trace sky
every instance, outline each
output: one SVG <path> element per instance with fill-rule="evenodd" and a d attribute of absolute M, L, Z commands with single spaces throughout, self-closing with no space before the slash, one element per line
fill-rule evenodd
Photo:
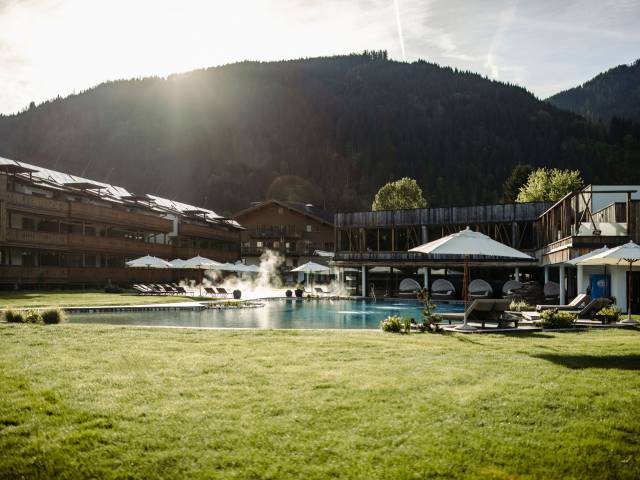
<path fill-rule="evenodd" d="M 11 114 L 23 109 L 32 101 L 36 103 L 81 91 L 108 80 L 168 74 L 245 60 L 274 60 L 353 53 L 369 49 L 386 49 L 392 59 L 411 61 L 421 59 L 479 73 L 494 79 L 523 86 L 541 99 L 582 83 L 608 68 L 640 59 L 640 0 L 240 0 L 0 0 L 0 113 Z"/>

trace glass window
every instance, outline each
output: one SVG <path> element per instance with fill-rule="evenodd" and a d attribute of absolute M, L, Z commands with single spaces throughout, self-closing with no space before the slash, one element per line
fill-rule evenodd
<path fill-rule="evenodd" d="M 262 248 L 263 246 L 263 242 L 261 241 L 257 241 L 256 243 L 256 247 L 258 248 Z"/>
<path fill-rule="evenodd" d="M 306 232 L 312 232 L 313 230 L 313 229 L 312 225 L 306 225 Z"/>
<path fill-rule="evenodd" d="M 283 207 L 279 207 L 278 209 L 278 213 L 279 215 L 283 215 L 284 213 L 284 209 Z"/>

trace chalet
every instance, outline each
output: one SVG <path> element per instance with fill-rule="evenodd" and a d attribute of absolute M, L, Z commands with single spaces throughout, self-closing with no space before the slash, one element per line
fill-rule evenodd
<path fill-rule="evenodd" d="M 259 263 L 260 256 L 267 250 L 277 252 L 285 258 L 282 267 L 283 272 L 288 271 L 312 259 L 316 262 L 325 263 L 329 257 L 319 257 L 318 252 L 334 252 L 334 236 L 333 213 L 314 205 L 295 202 L 274 200 L 252 203 L 248 208 L 237 213 L 234 218 L 245 227 L 241 235 L 242 246 L 241 250 L 242 256 L 248 264 Z"/>

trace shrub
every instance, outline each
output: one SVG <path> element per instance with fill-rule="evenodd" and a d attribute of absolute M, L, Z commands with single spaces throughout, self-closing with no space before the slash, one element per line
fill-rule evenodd
<path fill-rule="evenodd" d="M 509 308 L 510 311 L 521 312 L 531 311 L 535 311 L 535 306 L 529 304 L 525 301 L 517 301 L 513 300 L 510 305 Z"/>
<path fill-rule="evenodd" d="M 576 319 L 576 315 L 569 312 L 565 312 L 553 309 L 549 310 L 541 312 L 541 325 L 545 328 L 564 328 L 571 327 L 574 323 Z"/>
<path fill-rule="evenodd" d="M 7 322 L 14 323 L 25 323 L 24 314 L 23 312 L 9 309 L 9 310 L 5 310 L 4 317 Z"/>
<path fill-rule="evenodd" d="M 64 310 L 60 308 L 54 308 L 43 311 L 41 314 L 42 320 L 45 324 L 58 324 L 64 322 L 66 319 L 66 314 Z"/>
<path fill-rule="evenodd" d="M 24 319 L 24 323 L 41 324 L 43 323 L 43 319 L 41 315 L 38 311 L 34 310 L 28 310 L 25 314 Z"/>
<path fill-rule="evenodd" d="M 398 316 L 390 316 L 381 322 L 381 329 L 386 332 L 398 333 L 402 332 L 403 328 L 403 320 Z"/>
<path fill-rule="evenodd" d="M 621 315 L 621 310 L 614 306 L 610 306 L 601 309 L 596 315 L 596 317 L 608 323 L 613 323 L 618 322 Z"/>

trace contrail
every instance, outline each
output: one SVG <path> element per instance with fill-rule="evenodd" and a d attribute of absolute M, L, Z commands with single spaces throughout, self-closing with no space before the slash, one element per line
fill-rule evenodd
<path fill-rule="evenodd" d="M 401 21 L 400 14 L 399 4 L 399 0 L 394 0 L 395 9 L 397 25 L 398 33 L 403 61 L 406 61 L 405 47 Z"/>

